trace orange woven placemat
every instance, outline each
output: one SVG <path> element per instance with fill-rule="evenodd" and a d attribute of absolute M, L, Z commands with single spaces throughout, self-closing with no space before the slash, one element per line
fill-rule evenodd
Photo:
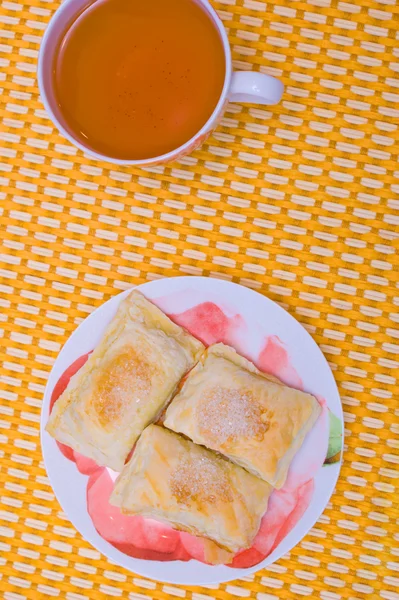
<path fill-rule="evenodd" d="M 176 164 L 144 170 L 116 167 L 92 161 L 68 144 L 53 128 L 40 102 L 35 77 L 37 54 L 42 33 L 57 4 L 51 1 L 29 0 L 24 3 L 2 0 L 1 5 L 1 196 L 1 402 L 1 568 L 0 591 L 4 600 L 19 600 L 55 597 L 76 600 L 117 597 L 139 600 L 179 597 L 191 600 L 254 598 L 261 600 L 306 596 L 326 600 L 369 598 L 399 599 L 397 502 L 398 448 L 398 222 L 398 7 L 394 0 L 339 2 L 334 0 L 290 1 L 225 0 L 215 3 L 230 34 L 236 69 L 254 68 L 281 77 L 287 87 L 282 103 L 274 108 L 230 105 L 219 129 L 203 148 Z M 39 417 L 44 384 L 57 353 L 77 324 L 93 309 L 120 290 L 149 279 L 182 274 L 194 274 L 226 278 L 257 289 L 285 307 L 310 331 L 330 362 L 340 389 L 346 419 L 346 446 L 341 477 L 330 504 L 316 526 L 296 548 L 272 566 L 237 582 L 204 588 L 171 586 L 137 577 L 107 561 L 78 535 L 61 511 L 46 478 L 40 450 Z"/>

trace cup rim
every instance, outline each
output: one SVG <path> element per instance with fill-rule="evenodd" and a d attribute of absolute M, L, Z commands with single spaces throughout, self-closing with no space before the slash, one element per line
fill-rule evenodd
<path fill-rule="evenodd" d="M 193 0 L 201 3 L 212 19 L 219 32 L 223 44 L 225 60 L 225 76 L 222 91 L 218 102 L 209 118 L 198 132 L 182 145 L 164 154 L 146 159 L 119 159 L 99 153 L 87 147 L 69 133 L 55 115 L 46 92 L 44 66 L 44 56 L 47 44 L 51 38 L 56 21 L 62 19 L 66 7 L 74 0 L 65 0 L 56 11 L 48 24 L 40 45 L 38 61 L 37 77 L 40 97 L 50 119 L 62 135 L 76 147 L 92 158 L 118 165 L 139 165 L 149 166 L 163 162 L 171 161 L 175 157 L 188 151 L 195 140 L 211 130 L 213 121 L 217 118 L 225 103 L 231 81 L 232 71 L 231 51 L 226 31 L 222 22 L 216 11 L 210 4 L 208 0 Z M 51 58 L 53 59 L 54 51 Z"/>

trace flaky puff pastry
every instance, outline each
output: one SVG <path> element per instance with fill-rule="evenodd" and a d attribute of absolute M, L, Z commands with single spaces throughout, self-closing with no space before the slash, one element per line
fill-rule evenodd
<path fill-rule="evenodd" d="M 101 341 L 82 368 L 71 379 L 67 388 L 55 404 L 47 424 L 46 429 L 54 438 L 95 461 L 116 471 L 121 471 L 126 458 L 143 429 L 156 418 L 172 396 L 180 379 L 196 362 L 204 349 L 203 344 L 173 322 L 160 310 L 137 291 L 133 291 L 121 302 L 116 315 L 107 328 Z"/>
<path fill-rule="evenodd" d="M 159 426 L 151 425 L 145 429 L 137 443 L 132 457 L 118 478 L 109 502 L 119 507 L 123 513 L 148 517 L 170 524 L 174 528 L 207 538 L 229 553 L 208 553 L 208 559 L 213 562 L 226 561 L 232 558 L 231 553 L 250 547 L 259 528 L 261 519 L 267 508 L 268 498 L 272 490 L 271 486 L 243 469 L 211 451 Z"/>
<path fill-rule="evenodd" d="M 260 372 L 252 363 L 224 344 L 217 344 L 208 348 L 186 379 L 182 388 L 167 409 L 164 425 L 174 431 L 184 434 L 195 442 L 217 451 L 266 481 L 276 488 L 281 488 L 285 481 L 291 461 L 320 414 L 321 408 L 317 400 L 311 395 L 283 385 L 278 379 Z"/>

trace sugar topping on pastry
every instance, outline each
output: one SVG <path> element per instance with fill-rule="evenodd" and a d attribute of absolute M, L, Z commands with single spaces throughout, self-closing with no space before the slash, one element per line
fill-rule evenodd
<path fill-rule="evenodd" d="M 171 471 L 170 480 L 171 491 L 174 497 L 182 504 L 188 504 L 192 501 L 196 501 L 214 503 L 217 501 L 224 501 L 228 502 L 232 501 L 232 494 L 228 478 L 223 469 L 222 459 L 218 459 L 215 455 L 211 460 L 208 456 L 188 455 Z"/>
<path fill-rule="evenodd" d="M 134 391 L 136 404 L 145 402 L 150 392 L 152 368 L 144 359 L 138 355 L 132 347 L 126 346 L 121 352 L 107 363 L 99 374 L 93 392 L 91 402 L 100 422 L 104 427 L 115 424 L 123 418 L 132 400 L 132 388 Z"/>
<path fill-rule="evenodd" d="M 222 444 L 236 440 L 243 437 L 261 440 L 269 427 L 269 424 L 261 407 L 249 390 L 231 389 L 219 386 L 215 386 L 204 395 L 202 402 L 198 405 L 196 410 L 199 429 L 217 443 Z"/>

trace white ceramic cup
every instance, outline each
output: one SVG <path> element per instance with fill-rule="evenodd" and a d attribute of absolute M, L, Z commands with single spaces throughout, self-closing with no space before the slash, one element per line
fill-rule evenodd
<path fill-rule="evenodd" d="M 226 32 L 222 23 L 216 12 L 207 0 L 197 0 L 209 14 L 218 30 L 224 46 L 225 62 L 225 77 L 224 84 L 220 98 L 210 118 L 196 134 L 183 145 L 165 154 L 148 159 L 127 160 L 115 158 L 98 153 L 87 147 L 74 137 L 64 124 L 64 119 L 55 98 L 52 74 L 55 56 L 58 46 L 68 27 L 81 14 L 84 9 L 93 3 L 89 0 L 65 0 L 55 13 L 46 30 L 41 44 L 38 62 L 38 81 L 41 98 L 49 116 L 57 128 L 68 140 L 87 154 L 96 159 L 122 165 L 153 165 L 175 160 L 180 157 L 187 154 L 202 144 L 218 123 L 223 114 L 226 102 L 246 102 L 270 105 L 278 103 L 283 93 L 283 84 L 277 79 L 268 75 L 250 71 L 232 72 L 231 52 Z"/>

